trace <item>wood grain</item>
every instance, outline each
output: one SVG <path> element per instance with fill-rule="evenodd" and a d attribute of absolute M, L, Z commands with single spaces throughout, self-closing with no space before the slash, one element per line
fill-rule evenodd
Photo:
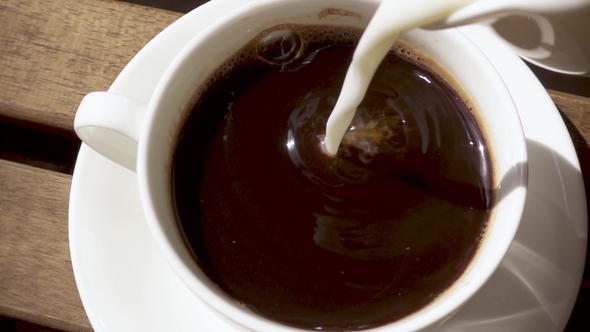
<path fill-rule="evenodd" d="M 94 90 L 106 90 L 122 69 L 141 48 L 164 28 L 178 18 L 182 14 L 120 2 L 91 0 L 1 0 L 0 8 L 0 112 L 7 116 L 71 131 L 74 116 L 77 106 L 84 95 Z"/>
<path fill-rule="evenodd" d="M 570 94 L 552 90 L 547 91 L 560 111 L 568 118 L 569 126 L 575 128 L 580 134 L 587 146 L 590 142 L 590 98 L 577 96 Z"/>
<path fill-rule="evenodd" d="M 0 229 L 0 314 L 21 319 L 45 326 L 66 330 L 79 331 L 92 330 L 81 303 L 74 280 L 69 251 L 67 214 L 71 176 L 0 160 Z"/>

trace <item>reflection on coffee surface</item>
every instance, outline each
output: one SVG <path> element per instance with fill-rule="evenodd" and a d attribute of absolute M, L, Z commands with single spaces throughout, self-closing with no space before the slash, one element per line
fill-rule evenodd
<path fill-rule="evenodd" d="M 447 289 L 463 272 L 476 252 L 490 214 L 492 200 L 491 161 L 480 129 L 463 98 L 413 53 L 402 46 L 391 52 L 382 63 L 335 159 L 326 155 L 320 147 L 327 119 L 336 101 L 360 31 L 322 27 L 282 26 L 248 46 L 217 72 L 203 90 L 180 135 L 172 169 L 175 203 L 181 227 L 200 267 L 224 291 L 244 306 L 269 319 L 303 329 L 360 330 L 387 324 L 422 308 Z"/>

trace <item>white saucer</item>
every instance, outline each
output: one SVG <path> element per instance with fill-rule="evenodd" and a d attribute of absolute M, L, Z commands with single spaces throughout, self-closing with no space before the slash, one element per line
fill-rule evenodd
<path fill-rule="evenodd" d="M 508 85 L 520 112 L 527 141 L 530 167 L 529 190 L 523 218 L 515 240 L 499 269 L 462 310 L 440 327 L 436 331 L 560 331 L 564 329 L 575 302 L 583 270 L 587 236 L 587 219 L 583 181 L 575 150 L 563 121 L 548 95 L 536 78 L 517 56 L 511 53 L 493 37 L 486 27 L 473 26 L 460 29 L 486 53 Z M 72 182 L 69 217 L 70 250 L 75 277 L 83 304 L 93 327 L 97 331 L 235 331 L 191 293 L 165 262 L 150 234 L 140 206 L 137 182 L 134 173 L 120 167 L 83 145 L 79 154 Z M 230 9 L 253 0 L 217 0 L 207 3 L 178 20 L 155 38 L 131 61 L 111 86 L 110 91 L 127 95 L 147 104 L 159 78 L 174 56 L 197 32 Z"/>

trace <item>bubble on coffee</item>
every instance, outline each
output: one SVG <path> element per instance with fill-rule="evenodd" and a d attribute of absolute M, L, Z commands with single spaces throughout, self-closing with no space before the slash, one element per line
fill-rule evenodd
<path fill-rule="evenodd" d="M 303 329 L 358 330 L 381 326 L 404 317 L 429 304 L 453 284 L 466 268 L 477 251 L 494 199 L 491 162 L 481 129 L 456 86 L 448 83 L 426 58 L 400 42 L 383 61 L 335 157 L 326 155 L 321 146 L 327 120 L 339 94 L 345 74 L 362 30 L 317 26 L 280 25 L 262 33 L 218 69 L 201 87 L 177 142 L 172 169 L 173 196 L 180 226 L 197 263 L 215 284 L 242 306 L 273 321 Z"/>
<path fill-rule="evenodd" d="M 284 66 L 298 58 L 303 48 L 303 46 L 299 35 L 296 31 L 290 30 L 275 30 L 266 33 L 258 42 L 257 53 L 260 58 L 272 64 Z"/>

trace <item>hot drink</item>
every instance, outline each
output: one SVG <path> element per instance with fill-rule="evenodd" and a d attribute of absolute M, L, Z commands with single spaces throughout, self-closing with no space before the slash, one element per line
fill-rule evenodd
<path fill-rule="evenodd" d="M 431 68 L 435 66 L 400 43 L 383 61 L 335 158 L 325 155 L 321 145 L 327 119 L 336 100 L 361 31 L 323 27 L 283 26 L 266 32 L 229 60 L 201 88 L 178 139 L 172 166 L 173 196 L 180 226 L 199 266 L 222 289 L 242 305 L 267 318 L 288 325 L 306 329 L 343 330 L 360 330 L 387 324 L 418 310 L 433 301 L 456 281 L 475 255 L 488 220 L 493 199 L 491 165 L 483 133 L 460 91 Z"/>

